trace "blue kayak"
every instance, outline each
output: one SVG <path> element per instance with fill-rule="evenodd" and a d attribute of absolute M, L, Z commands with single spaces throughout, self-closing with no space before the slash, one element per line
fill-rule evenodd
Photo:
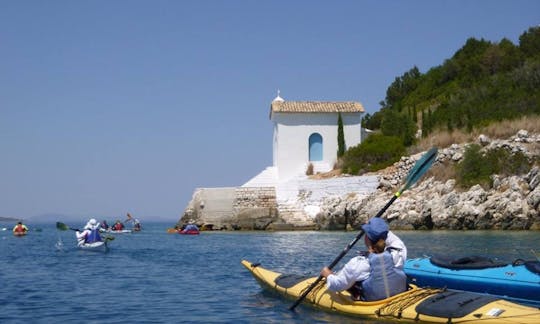
<path fill-rule="evenodd" d="M 411 282 L 422 287 L 431 287 L 455 289 L 475 292 L 486 293 L 499 296 L 503 296 L 514 301 L 540 307 L 540 261 L 527 261 L 519 259 L 511 263 L 498 262 L 486 257 L 478 256 L 470 256 L 459 258 L 455 258 L 444 256 L 434 256 L 424 258 L 410 259 L 405 262 L 404 270 Z"/>

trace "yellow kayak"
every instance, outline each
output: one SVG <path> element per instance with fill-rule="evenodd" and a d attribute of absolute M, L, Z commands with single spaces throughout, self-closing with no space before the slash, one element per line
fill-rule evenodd
<path fill-rule="evenodd" d="M 324 279 L 304 298 L 304 303 L 308 303 L 329 311 L 366 318 L 419 323 L 509 323 L 536 324 L 540 323 L 540 309 L 510 302 L 499 298 L 495 296 L 462 291 L 426 288 L 421 288 L 411 285 L 407 291 L 383 300 L 366 302 L 362 301 L 353 301 L 348 292 L 335 293 L 327 290 Z M 260 283 L 264 287 L 284 295 L 292 300 L 295 300 L 318 278 L 284 274 L 265 269 L 258 264 L 253 264 L 243 259 L 242 263 Z"/>

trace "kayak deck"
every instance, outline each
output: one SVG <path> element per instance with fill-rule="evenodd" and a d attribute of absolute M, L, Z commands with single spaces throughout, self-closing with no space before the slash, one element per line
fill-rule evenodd
<path fill-rule="evenodd" d="M 429 258 L 408 259 L 405 264 L 404 269 L 411 282 L 420 286 L 441 287 L 483 293 L 487 293 L 535 306 L 540 306 L 540 275 L 527 269 L 526 264 L 497 264 L 480 268 L 452 268 L 443 266 Z"/>
<path fill-rule="evenodd" d="M 456 291 L 445 291 L 441 289 L 426 289 L 413 286 L 407 291 L 383 300 L 366 302 L 367 301 L 353 301 L 347 292 L 332 292 L 327 290 L 325 281 L 321 281 L 306 297 L 304 301 L 326 310 L 360 317 L 376 319 L 390 319 L 396 321 L 423 323 L 515 323 L 540 323 L 540 310 L 534 308 L 513 303 L 487 295 Z M 242 263 L 263 286 L 295 300 L 318 278 L 314 277 L 309 278 L 292 275 L 286 275 L 266 269 L 257 264 L 253 264 L 243 259 Z"/>

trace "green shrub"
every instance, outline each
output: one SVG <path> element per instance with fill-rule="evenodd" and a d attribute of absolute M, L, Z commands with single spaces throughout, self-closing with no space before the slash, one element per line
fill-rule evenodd
<path fill-rule="evenodd" d="M 479 184 L 485 187 L 491 187 L 491 175 L 493 170 L 487 159 L 483 157 L 480 151 L 481 147 L 475 143 L 467 147 L 464 153 L 463 160 L 457 165 L 456 174 L 457 179 L 456 180 L 459 186 L 466 188 L 472 187 L 474 185 Z"/>
<path fill-rule="evenodd" d="M 494 173 L 505 176 L 527 173 L 530 169 L 530 164 L 527 159 L 527 158 L 522 152 L 518 152 L 513 154 L 507 150 L 503 148 L 499 148 L 488 151 L 486 155 L 488 162 L 492 166 Z"/>
<path fill-rule="evenodd" d="M 491 175 L 496 174 L 507 176 L 517 174 L 527 173 L 531 166 L 527 158 L 522 152 L 512 153 L 503 148 L 498 148 L 490 150 L 484 154 L 481 153 L 481 147 L 475 143 L 466 148 L 463 159 L 456 167 L 456 180 L 459 186 L 465 188 L 469 188 L 474 185 L 479 184 L 485 188 L 490 188 L 492 185 Z"/>
<path fill-rule="evenodd" d="M 376 171 L 391 165 L 400 159 L 405 153 L 405 147 L 402 141 L 399 137 L 391 136 L 386 136 L 379 134 L 372 134 L 364 142 L 346 151 L 343 157 L 343 162 L 342 171 L 353 175 Z"/>

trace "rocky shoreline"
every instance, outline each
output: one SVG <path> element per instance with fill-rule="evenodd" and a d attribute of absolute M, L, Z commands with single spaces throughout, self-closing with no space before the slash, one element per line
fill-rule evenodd
<path fill-rule="evenodd" d="M 407 230 L 540 230 L 540 169 L 536 165 L 526 174 L 507 177 L 492 175 L 493 188 L 486 190 L 477 184 L 466 191 L 461 191 L 456 187 L 454 178 L 441 183 L 428 175 L 415 186 L 407 191 L 391 205 L 383 216 L 389 221 L 391 229 Z M 361 224 L 374 215 L 389 201 L 397 188 L 421 154 L 410 157 L 404 157 L 391 168 L 392 172 L 385 172 L 381 177 L 378 191 L 360 200 L 334 197 L 325 200 L 316 220 L 321 229 L 334 230 L 349 228 L 358 229 Z M 507 140 L 491 140 L 482 134 L 476 141 L 485 149 L 504 148 L 512 152 L 521 152 L 530 159 L 538 161 L 540 146 L 540 138 L 538 134 L 531 135 L 522 130 Z M 439 150 L 436 163 L 449 165 L 460 162 L 467 144 L 454 144 L 447 148 Z"/>
<path fill-rule="evenodd" d="M 507 139 L 490 140 L 486 135 L 480 135 L 475 142 L 481 145 L 483 150 L 503 148 L 512 153 L 520 152 L 531 161 L 536 161 L 536 165 L 525 174 L 506 177 L 492 174 L 493 186 L 486 190 L 478 184 L 465 191 L 457 187 L 454 179 L 439 181 L 428 172 L 417 184 L 403 193 L 388 209 L 382 217 L 387 219 L 392 229 L 403 230 L 540 230 L 540 169 L 538 165 L 540 158 L 540 134 L 530 134 L 522 129 L 515 135 Z M 214 212 L 212 219 L 204 213 L 205 201 L 200 197 L 202 192 L 196 191 L 178 224 L 193 220 L 199 225 L 218 224 L 213 229 L 241 230 L 358 230 L 362 224 L 379 212 L 399 188 L 410 170 L 424 152 L 403 158 L 392 166 L 375 174 L 379 180 L 379 187 L 370 194 L 359 195 L 355 191 L 345 195 L 328 195 L 320 201 L 316 215 L 309 215 L 303 210 L 292 212 L 293 218 L 279 213 L 283 208 L 268 189 L 264 188 L 264 196 L 254 199 L 248 197 L 237 188 L 228 188 L 232 197 L 230 212 L 223 212 L 222 206 L 219 212 Z M 461 161 L 466 147 L 469 143 L 452 145 L 446 148 L 439 148 L 439 153 L 433 167 L 450 168 Z M 302 197 L 305 193 L 297 197 L 297 205 L 303 205 Z M 249 188 L 256 192 L 263 188 Z M 265 206 L 258 206 L 262 200 Z"/>

